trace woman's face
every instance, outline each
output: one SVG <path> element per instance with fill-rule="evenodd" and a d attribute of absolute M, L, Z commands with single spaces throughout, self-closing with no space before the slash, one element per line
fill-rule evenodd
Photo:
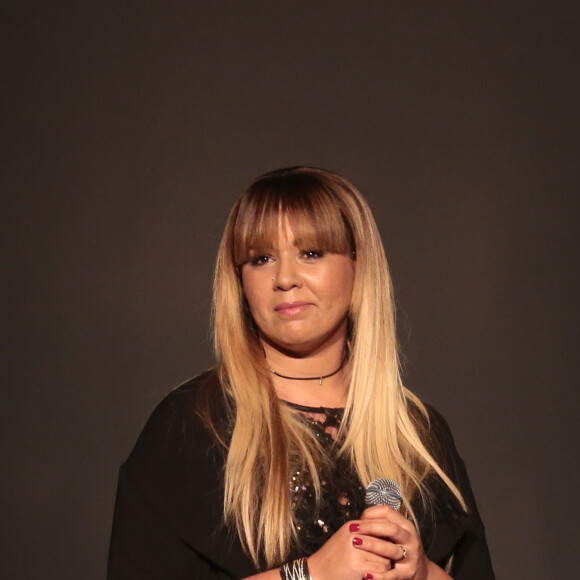
<path fill-rule="evenodd" d="M 291 230 L 287 224 L 281 228 L 279 237 L 266 252 L 258 254 L 250 252 L 250 258 L 241 268 L 243 289 L 253 318 L 259 330 L 261 339 L 276 349 L 303 355 L 321 351 L 340 340 L 343 345 L 346 337 L 348 311 L 351 303 L 355 269 L 355 264 L 350 257 L 342 254 L 320 252 L 318 248 L 298 247 Z"/>

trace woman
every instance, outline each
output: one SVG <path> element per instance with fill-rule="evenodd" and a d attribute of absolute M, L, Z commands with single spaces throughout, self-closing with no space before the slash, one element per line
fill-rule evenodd
<path fill-rule="evenodd" d="M 109 562 L 109 579 L 217 579 L 228 578 L 342 580 L 377 579 L 494 579 L 484 534 L 465 470 L 444 420 L 402 385 L 399 373 L 391 283 L 383 248 L 372 214 L 360 193 L 343 177 L 322 169 L 298 167 L 271 172 L 257 179 L 233 206 L 218 254 L 214 288 L 214 327 L 217 367 L 173 391 L 155 410 L 120 474 Z M 402 485 L 401 514 L 388 506 L 364 507 L 364 488 L 376 477 L 386 477 Z"/>

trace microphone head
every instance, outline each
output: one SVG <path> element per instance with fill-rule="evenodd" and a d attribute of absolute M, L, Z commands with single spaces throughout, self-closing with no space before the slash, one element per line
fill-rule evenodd
<path fill-rule="evenodd" d="M 402 490 L 399 484 L 392 480 L 387 478 L 378 478 L 370 483 L 366 490 L 365 501 L 368 506 L 372 506 L 387 505 L 398 511 L 402 503 Z"/>

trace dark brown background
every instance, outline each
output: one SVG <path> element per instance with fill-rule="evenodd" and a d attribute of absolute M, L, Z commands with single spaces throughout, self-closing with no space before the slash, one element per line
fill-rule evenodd
<path fill-rule="evenodd" d="M 218 240 L 233 199 L 252 177 L 276 167 L 302 163 L 328 167 L 346 175 L 366 194 L 381 227 L 396 287 L 407 384 L 446 414 L 466 462 L 487 528 L 498 579 L 544 579 L 577 577 L 578 496 L 577 296 L 572 283 L 576 277 L 578 173 L 578 2 L 523 1 L 393 1 L 37 2 L 2 2 L 3 132 L 2 208 L 5 261 L 1 298 L 6 311 L 3 335 L 1 429 L 2 464 L 0 577 L 13 579 L 103 579 L 117 473 L 151 408 L 172 386 L 212 364 L 207 327 L 211 276 Z"/>

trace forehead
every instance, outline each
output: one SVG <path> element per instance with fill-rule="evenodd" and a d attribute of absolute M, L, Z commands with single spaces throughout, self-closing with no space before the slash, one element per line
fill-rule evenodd
<path fill-rule="evenodd" d="M 330 220 L 321 221 L 313 219 L 300 212 L 279 212 L 271 215 L 262 214 L 260 219 L 249 219 L 238 231 L 234 238 L 234 254 L 235 262 L 239 265 L 245 262 L 250 255 L 266 250 L 287 248 L 314 249 L 337 253 L 347 253 L 351 251 L 351 243 L 344 224 L 342 220 L 337 224 Z"/>
<path fill-rule="evenodd" d="M 262 179 L 253 184 L 240 199 L 233 228 L 232 249 L 235 262 L 239 265 L 247 259 L 249 250 L 258 251 L 276 244 L 281 236 L 287 237 L 290 231 L 293 238 L 293 243 L 315 247 L 321 250 L 345 253 L 354 248 L 352 231 L 342 210 L 342 201 L 338 191 L 313 176 L 303 175 L 294 175 Z"/>
<path fill-rule="evenodd" d="M 288 216 L 280 214 L 277 220 L 277 224 L 276 228 L 267 228 L 267 234 L 260 236 L 256 236 L 252 239 L 248 239 L 248 250 L 253 251 L 265 248 L 279 249 L 293 247 L 302 247 L 306 244 L 318 244 L 318 239 L 311 231 L 306 232 L 304 227 L 298 229 L 298 233 L 296 233 Z"/>

